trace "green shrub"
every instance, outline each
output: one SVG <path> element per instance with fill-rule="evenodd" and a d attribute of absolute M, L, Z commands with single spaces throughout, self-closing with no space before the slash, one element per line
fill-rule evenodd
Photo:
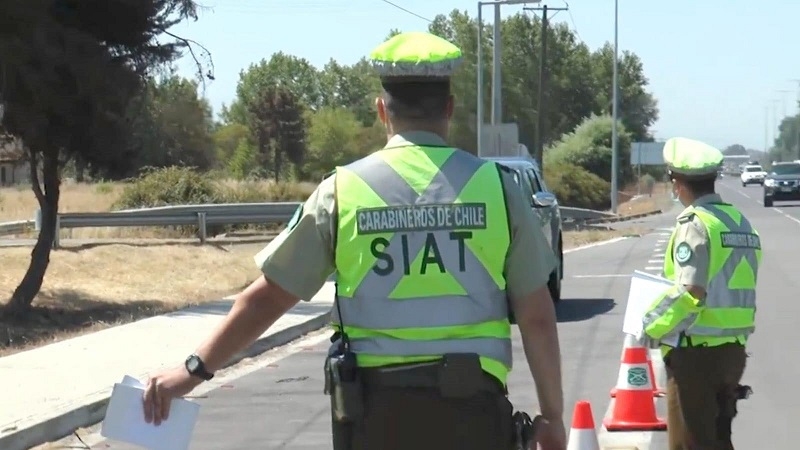
<path fill-rule="evenodd" d="M 549 163 L 555 165 L 566 164 L 580 167 L 608 182 L 611 178 L 611 162 L 612 158 L 611 139 L 613 120 L 608 116 L 591 116 L 586 119 L 571 133 L 566 134 L 545 153 L 545 166 Z M 630 163 L 630 152 L 631 140 L 630 135 L 620 123 L 618 127 L 619 168 L 620 186 L 633 181 L 633 173 Z"/>
<path fill-rule="evenodd" d="M 610 184 L 596 175 L 579 166 L 562 163 L 545 164 L 545 182 L 550 190 L 556 195 L 560 205 L 567 206 L 600 210 L 607 209 L 610 205 Z"/>
<path fill-rule="evenodd" d="M 168 167 L 160 169 L 148 169 L 143 174 L 126 185 L 114 206 L 114 209 L 127 209 L 155 207 L 172 205 L 218 203 L 220 199 L 219 190 L 214 181 L 190 168 L 180 167 Z"/>

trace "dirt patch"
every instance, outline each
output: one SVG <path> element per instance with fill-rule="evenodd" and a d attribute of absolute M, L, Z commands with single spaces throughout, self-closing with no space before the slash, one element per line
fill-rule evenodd
<path fill-rule="evenodd" d="M 23 318 L 0 317 L 0 356 L 78 335 L 224 297 L 240 290 L 260 274 L 251 257 L 265 245 L 263 238 L 260 242 L 229 243 L 205 245 L 168 243 L 157 245 L 146 243 L 70 246 L 52 253 L 51 261 L 42 290 L 34 303 L 34 310 Z M 3 270 L 0 274 L 0 298 L 8 299 L 27 268 L 30 256 L 30 248 L 1 248 L 0 258 L 3 262 Z"/>

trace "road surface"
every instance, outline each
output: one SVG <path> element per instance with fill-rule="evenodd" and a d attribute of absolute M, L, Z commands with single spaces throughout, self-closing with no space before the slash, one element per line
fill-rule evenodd
<path fill-rule="evenodd" d="M 794 418 L 800 413 L 796 374 L 800 373 L 800 360 L 786 343 L 794 342 L 794 323 L 800 319 L 800 304 L 795 298 L 800 286 L 797 269 L 800 265 L 800 204 L 781 204 L 776 208 L 765 208 L 759 203 L 760 187 L 742 188 L 734 178 L 724 178 L 717 188 L 725 199 L 739 206 L 761 233 L 764 259 L 759 278 L 759 305 L 756 334 L 749 343 L 750 359 L 744 381 L 756 390 L 751 399 L 740 403 L 740 413 L 733 427 L 736 448 L 786 450 L 800 449 L 793 433 Z M 629 281 L 627 275 L 636 269 L 658 274 L 675 212 L 643 219 L 637 226 L 646 225 L 654 230 L 644 236 L 568 253 L 565 258 L 564 300 L 557 306 L 564 367 L 565 421 L 569 427 L 573 404 L 579 400 L 590 400 L 598 426 L 609 405 L 609 392 L 617 378 L 622 340 L 621 327 Z M 322 393 L 321 367 L 326 346 L 323 335 L 308 337 L 301 349 L 281 360 L 230 381 L 224 386 L 197 400 L 202 406 L 192 445 L 192 450 L 285 449 L 330 449 L 328 400 Z M 519 407 L 527 410 L 536 409 L 535 391 L 524 362 L 519 336 L 514 337 L 514 355 L 517 366 L 511 377 L 512 400 Z M 666 449 L 665 432 L 656 432 L 648 437 L 649 444 L 641 447 L 656 450 Z M 119 450 L 132 448 L 107 441 L 100 447 Z M 663 415 L 664 402 L 660 399 L 658 408 Z"/>

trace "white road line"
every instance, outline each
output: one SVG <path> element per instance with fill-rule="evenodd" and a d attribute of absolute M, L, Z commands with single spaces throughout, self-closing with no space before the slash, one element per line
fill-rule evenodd
<path fill-rule="evenodd" d="M 659 244 L 664 244 L 668 241 L 665 239 L 660 239 L 656 242 Z"/>
<path fill-rule="evenodd" d="M 648 260 L 648 263 L 652 264 L 657 263 L 663 263 L 664 261 L 664 259 L 662 258 L 658 259 L 654 259 Z"/>
<path fill-rule="evenodd" d="M 790 215 L 786 213 L 782 210 L 777 208 L 773 208 L 773 210 L 781 214 L 785 217 L 794 222 L 798 224 L 800 224 L 800 219 L 797 218 Z"/>
<path fill-rule="evenodd" d="M 644 268 L 646 269 L 644 270 L 655 270 L 660 271 L 662 268 L 658 266 L 648 266 Z"/>
<path fill-rule="evenodd" d="M 800 219 L 797 218 L 788 214 L 781 209 L 772 207 L 771 210 L 800 225 Z M 763 201 L 754 199 L 748 195 L 738 190 L 732 188 L 728 186 L 724 186 L 731 191 L 735 192 L 747 198 L 755 201 L 758 205 L 763 205 Z"/>

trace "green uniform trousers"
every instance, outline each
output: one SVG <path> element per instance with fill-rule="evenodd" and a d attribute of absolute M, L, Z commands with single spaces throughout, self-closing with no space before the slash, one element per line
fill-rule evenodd
<path fill-rule="evenodd" d="M 668 437 L 670 450 L 734 450 L 731 438 L 731 423 L 736 414 L 737 388 L 745 370 L 747 354 L 743 345 L 731 343 L 713 347 L 703 346 L 675 348 L 665 358 L 668 380 L 667 392 L 668 414 Z"/>
<path fill-rule="evenodd" d="M 433 388 L 386 388 L 369 386 L 365 392 L 365 420 L 361 423 L 352 425 L 333 422 L 334 448 L 349 448 L 355 450 L 433 450 L 449 449 L 470 450 L 509 450 L 513 448 L 513 407 L 505 395 L 483 392 L 468 398 L 442 398 L 438 390 Z"/>

